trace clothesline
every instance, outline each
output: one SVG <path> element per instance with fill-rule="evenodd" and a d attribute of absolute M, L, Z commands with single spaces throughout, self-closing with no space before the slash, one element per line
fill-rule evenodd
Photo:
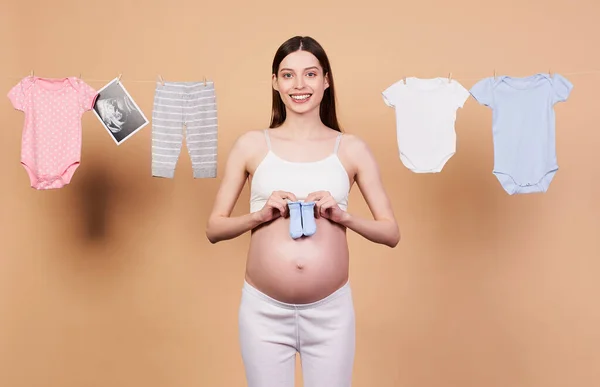
<path fill-rule="evenodd" d="M 553 70 L 551 74 L 558 73 L 565 76 L 568 75 L 574 75 L 595 74 L 600 74 L 600 70 L 589 70 L 591 71 L 570 72 L 566 72 L 554 71 Z M 493 72 L 492 74 L 484 75 L 483 75 L 479 77 L 458 77 L 452 76 L 453 79 L 462 80 L 481 80 L 482 78 L 494 76 Z M 505 75 L 500 73 L 499 73 L 496 74 L 497 76 L 501 75 Z"/>
<path fill-rule="evenodd" d="M 471 76 L 467 77 L 455 76 L 452 72 L 445 76 L 450 78 L 458 80 L 479 80 L 483 78 L 488 77 L 494 76 L 494 71 L 492 73 L 475 77 Z M 596 74 L 600 74 L 600 70 L 591 70 L 587 71 L 567 72 L 555 72 L 566 76 L 577 75 Z M 129 83 L 155 83 L 160 82 L 160 79 L 150 80 L 129 80 L 125 77 L 121 76 L 121 81 Z M 115 78 L 109 79 L 93 79 L 80 76 L 80 78 L 86 82 L 103 82 L 103 83 L 112 81 Z M 15 80 L 19 80 L 27 76 L 26 75 L 19 77 L 7 77 L 8 79 Z M 503 75 L 500 73 L 496 72 L 496 75 Z M 116 79 L 119 76 L 115 76 Z M 553 70 L 552 73 L 555 73 Z M 166 79 L 163 80 L 167 81 Z"/>

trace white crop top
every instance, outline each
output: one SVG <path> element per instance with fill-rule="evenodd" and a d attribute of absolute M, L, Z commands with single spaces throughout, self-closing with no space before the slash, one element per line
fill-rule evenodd
<path fill-rule="evenodd" d="M 280 190 L 293 193 L 299 201 L 303 201 L 310 193 L 318 191 L 329 191 L 344 212 L 347 208 L 350 183 L 348 175 L 337 154 L 342 132 L 337 137 L 333 153 L 323 159 L 312 162 L 293 162 L 281 158 L 272 152 L 268 129 L 264 132 L 269 151 L 256 169 L 252 180 L 250 194 L 250 212 L 256 212 L 261 210 L 273 192 Z"/>

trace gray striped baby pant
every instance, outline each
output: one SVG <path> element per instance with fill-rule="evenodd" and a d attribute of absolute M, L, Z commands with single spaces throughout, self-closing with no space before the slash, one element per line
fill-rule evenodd
<path fill-rule="evenodd" d="M 157 82 L 155 93 L 152 118 L 152 177 L 173 178 L 183 141 L 184 135 L 193 170 L 193 178 L 215 178 L 217 173 L 217 109 L 214 82 Z"/>

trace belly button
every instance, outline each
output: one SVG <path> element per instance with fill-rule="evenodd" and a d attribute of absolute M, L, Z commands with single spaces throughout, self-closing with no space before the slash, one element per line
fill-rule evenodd
<path fill-rule="evenodd" d="M 297 263 L 297 268 L 301 270 L 303 267 L 304 266 L 299 263 Z"/>

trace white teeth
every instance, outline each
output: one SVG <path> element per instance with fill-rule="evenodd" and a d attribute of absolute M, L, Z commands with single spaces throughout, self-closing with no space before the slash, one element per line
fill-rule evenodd
<path fill-rule="evenodd" d="M 306 99 L 310 97 L 310 94 L 305 94 L 307 95 L 294 95 L 290 97 L 294 99 L 297 100 L 302 100 Z"/>

